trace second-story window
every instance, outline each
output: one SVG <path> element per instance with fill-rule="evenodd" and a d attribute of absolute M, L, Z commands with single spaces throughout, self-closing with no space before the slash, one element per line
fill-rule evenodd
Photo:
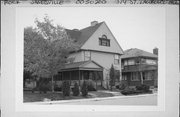
<path fill-rule="evenodd" d="M 156 63 L 156 61 L 155 60 L 147 59 L 146 60 L 146 64 L 153 65 L 157 64 Z"/>
<path fill-rule="evenodd" d="M 128 64 L 128 60 L 124 60 L 124 66 L 127 66 Z"/>
<path fill-rule="evenodd" d="M 104 46 L 109 46 L 110 48 L 110 40 L 106 38 L 108 37 L 105 35 L 101 35 L 103 36 L 99 38 L 99 45 Z"/>
<path fill-rule="evenodd" d="M 133 59 L 129 59 L 128 61 L 128 65 L 135 65 L 135 60 Z"/>
<path fill-rule="evenodd" d="M 84 60 L 87 61 L 91 59 L 91 55 L 90 51 L 85 51 L 84 54 Z"/>
<path fill-rule="evenodd" d="M 116 54 L 114 56 L 114 64 L 119 64 L 119 56 L 120 55 Z"/>

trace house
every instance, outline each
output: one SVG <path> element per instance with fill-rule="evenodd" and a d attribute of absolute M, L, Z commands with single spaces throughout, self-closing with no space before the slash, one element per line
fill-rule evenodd
<path fill-rule="evenodd" d="M 153 49 L 153 53 L 150 53 L 136 48 L 132 48 L 124 51 L 124 55 L 121 56 L 122 68 L 122 84 L 124 84 L 130 87 L 134 87 L 143 84 L 148 85 L 151 87 L 157 87 L 158 68 L 158 50 L 157 48 Z"/>
<path fill-rule="evenodd" d="M 68 58 L 69 62 L 69 64 L 68 62 L 62 70 L 61 68 L 60 74 L 61 80 L 69 80 L 72 82 L 77 80 L 80 85 L 83 80 L 91 80 L 95 82 L 97 88 L 97 85 L 100 85 L 104 87 L 104 88 L 108 88 L 109 78 L 109 74 L 111 66 L 112 65 L 113 65 L 116 71 L 116 73 L 121 73 L 121 64 L 120 57 L 123 53 L 123 51 L 121 47 L 112 33 L 105 22 L 101 22 L 99 23 L 96 21 L 94 21 L 89 24 L 91 25 L 87 27 L 79 30 L 80 29 L 76 29 L 70 30 L 71 29 L 66 29 L 67 34 L 79 45 L 79 47 L 78 51 L 74 52 L 71 53 Z M 115 75 L 117 76 L 117 80 L 120 80 L 120 75 Z"/>

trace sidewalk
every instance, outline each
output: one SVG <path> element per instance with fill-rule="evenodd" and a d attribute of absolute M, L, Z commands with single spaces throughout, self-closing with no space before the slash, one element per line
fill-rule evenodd
<path fill-rule="evenodd" d="M 98 98 L 98 97 L 87 99 L 81 99 L 67 100 L 54 101 L 40 102 L 35 102 L 25 103 L 28 104 L 38 104 L 43 105 L 58 104 L 64 104 L 68 103 L 81 102 L 96 101 L 108 100 L 115 99 L 121 99 L 125 98 L 126 99 L 131 98 L 144 97 L 153 96 L 157 96 L 157 93 L 151 94 L 136 95 L 130 96 L 123 96 L 125 95 L 115 96 L 116 95 L 120 93 L 116 92 L 112 92 L 110 93 L 114 94 L 114 96 L 112 97 L 104 97 Z M 110 91 L 105 91 L 109 93 Z"/>

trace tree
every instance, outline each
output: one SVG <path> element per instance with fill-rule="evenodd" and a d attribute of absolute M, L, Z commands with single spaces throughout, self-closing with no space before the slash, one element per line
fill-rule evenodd
<path fill-rule="evenodd" d="M 42 22 L 37 19 L 35 21 L 37 27 L 35 28 L 29 27 L 25 28 L 24 33 L 24 69 L 28 71 L 32 72 L 32 74 L 38 77 L 50 78 L 52 79 L 51 84 L 52 82 L 52 91 L 54 91 L 53 76 L 57 74 L 64 65 L 67 59 L 69 52 L 77 49 L 78 46 L 77 46 L 74 42 L 67 34 L 65 30 L 62 26 L 58 25 L 55 26 L 52 22 L 48 16 L 45 16 L 43 21 Z"/>
<path fill-rule="evenodd" d="M 113 65 L 112 65 L 110 69 L 110 84 L 109 82 L 110 86 L 111 92 L 112 90 L 112 88 L 115 84 L 115 71 Z"/>

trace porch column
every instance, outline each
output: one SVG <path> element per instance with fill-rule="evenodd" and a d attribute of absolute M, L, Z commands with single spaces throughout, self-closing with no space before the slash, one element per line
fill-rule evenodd
<path fill-rule="evenodd" d="M 97 89 L 97 80 L 98 74 L 97 76 L 98 72 L 97 74 L 98 71 L 92 71 L 92 72 L 96 72 L 95 79 L 96 85 L 96 91 Z M 94 73 L 94 74 L 95 74 L 95 73 Z"/>
<path fill-rule="evenodd" d="M 80 70 L 78 70 L 79 78 L 79 87 L 80 85 Z"/>
<path fill-rule="evenodd" d="M 71 85 L 71 72 L 73 71 L 70 71 L 70 87 Z"/>
<path fill-rule="evenodd" d="M 102 75 L 101 82 L 101 86 L 102 88 L 103 76 L 103 71 L 101 73 Z"/>
<path fill-rule="evenodd" d="M 62 73 L 62 82 L 64 79 L 63 74 L 63 70 Z"/>
<path fill-rule="evenodd" d="M 141 70 L 140 74 L 141 78 L 141 84 L 143 84 L 143 74 Z"/>

